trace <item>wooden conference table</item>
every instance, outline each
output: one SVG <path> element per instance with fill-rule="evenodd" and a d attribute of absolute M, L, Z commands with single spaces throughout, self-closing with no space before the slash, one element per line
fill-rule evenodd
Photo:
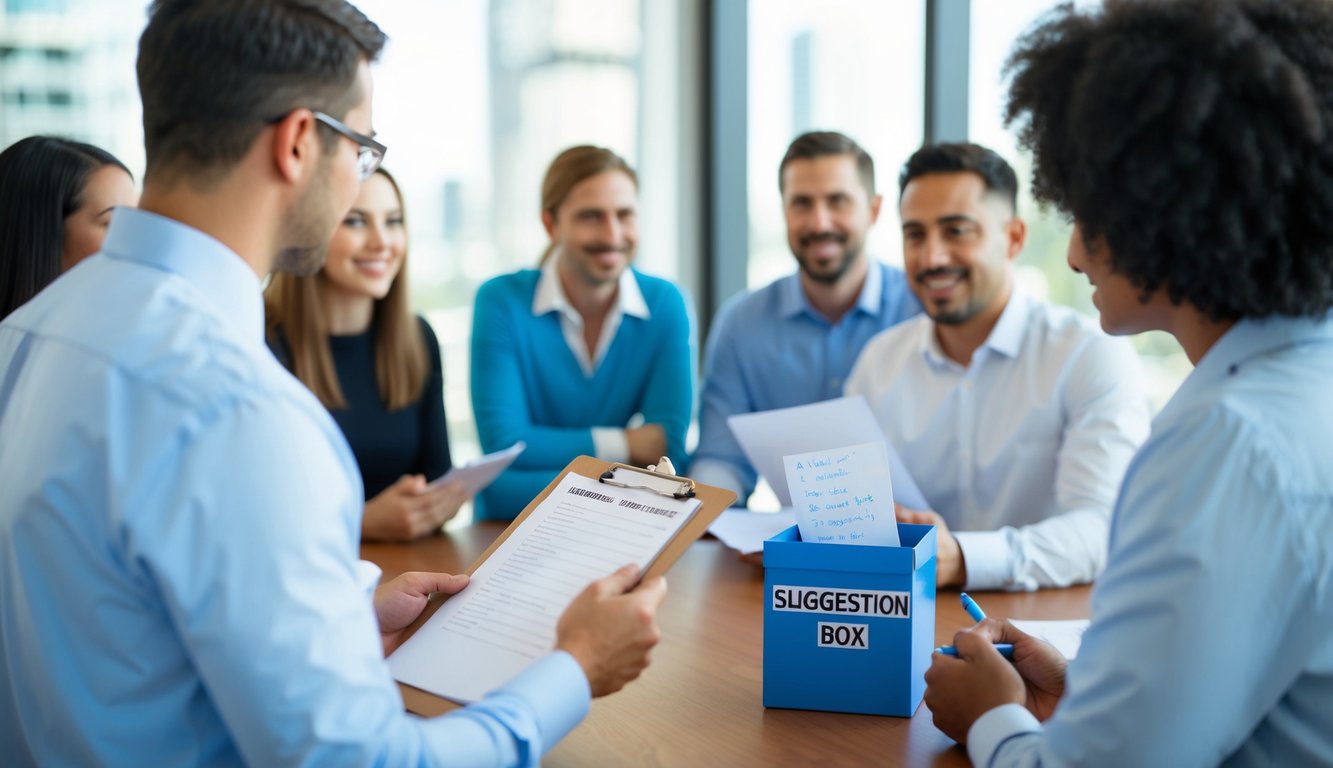
<path fill-rule="evenodd" d="M 912 719 L 764 708 L 762 702 L 762 640 L 763 570 L 710 538 L 695 543 L 667 574 L 669 593 L 657 617 L 664 636 L 643 676 L 618 693 L 594 701 L 588 718 L 546 756 L 545 766 L 767 766 L 806 765 L 967 766 L 966 753 L 935 728 L 924 703 Z M 481 523 L 405 545 L 365 544 L 361 556 L 381 566 L 387 579 L 409 570 L 463 572 L 505 528 L 501 523 Z M 1029 593 L 983 593 L 977 597 L 989 614 L 1034 619 L 1080 618 L 1088 616 L 1089 586 Z M 942 591 L 937 597 L 936 644 L 948 644 L 957 630 L 972 623 L 959 605 L 955 591 Z"/>

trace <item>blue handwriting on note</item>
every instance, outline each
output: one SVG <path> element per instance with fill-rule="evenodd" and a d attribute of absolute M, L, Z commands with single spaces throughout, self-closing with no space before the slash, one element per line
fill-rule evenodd
<path fill-rule="evenodd" d="M 892 486 L 887 454 L 881 442 L 783 456 L 790 495 L 795 503 L 796 518 L 803 541 L 888 546 L 898 546 L 899 542 L 892 500 Z"/>

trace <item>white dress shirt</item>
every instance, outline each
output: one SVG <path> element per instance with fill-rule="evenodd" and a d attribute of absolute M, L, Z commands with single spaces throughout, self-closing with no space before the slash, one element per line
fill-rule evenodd
<path fill-rule="evenodd" d="M 879 334 L 867 344 L 851 373 L 845 393 L 865 396 L 882 428 L 934 509 L 954 531 L 966 563 L 967 589 L 1006 588 L 1024 590 L 1092 581 L 1105 564 L 1109 514 L 1127 463 L 1148 432 L 1149 414 L 1136 355 L 1126 341 L 1108 337 L 1075 311 L 1036 300 L 1016 290 L 988 338 L 965 367 L 948 358 L 939 346 L 933 321 L 925 314 Z"/>
<path fill-rule="evenodd" d="M 604 357 L 626 314 L 646 320 L 651 319 L 651 313 L 631 269 L 627 267 L 621 273 L 615 298 L 604 321 L 594 353 L 590 357 L 583 336 L 583 318 L 569 300 L 561 282 L 557 268 L 560 256 L 557 251 L 543 264 L 533 300 L 532 313 L 534 317 L 554 311 L 559 313 L 561 328 L 566 343 L 587 377 L 591 378 Z M 627 462 L 630 455 L 625 429 L 610 427 L 591 427 L 596 457 L 608 461 Z"/>

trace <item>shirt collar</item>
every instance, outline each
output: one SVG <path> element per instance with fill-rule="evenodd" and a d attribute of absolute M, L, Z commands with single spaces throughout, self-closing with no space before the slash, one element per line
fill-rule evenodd
<path fill-rule="evenodd" d="M 1019 353 L 1031 313 L 1031 299 L 1016 286 L 1014 286 L 1007 304 L 982 347 L 988 347 L 998 353 L 1011 358 L 1016 357 Z"/>
<path fill-rule="evenodd" d="M 1186 403 L 1193 402 L 1200 393 L 1217 382 L 1242 370 L 1247 363 L 1257 358 L 1283 349 L 1306 344 L 1333 342 L 1333 315 L 1323 319 L 1308 318 L 1274 317 L 1262 319 L 1241 319 L 1212 346 L 1180 386 L 1159 418 L 1177 402 Z"/>
<path fill-rule="evenodd" d="M 795 273 L 789 276 L 779 288 L 778 297 L 778 315 L 785 319 L 803 313 L 826 322 L 828 320 L 810 304 L 802 285 L 800 269 Z M 882 310 L 882 299 L 884 287 L 884 266 L 877 260 L 866 256 L 868 261 L 866 277 L 856 303 L 851 311 L 859 311 L 877 318 Z"/>
<path fill-rule="evenodd" d="M 140 209 L 119 207 L 114 214 L 101 252 L 109 258 L 136 263 L 177 275 L 196 289 L 217 315 L 248 339 L 263 340 L 264 316 L 260 281 L 250 267 L 239 255 L 212 237 L 184 223 Z"/>
<path fill-rule="evenodd" d="M 570 303 L 559 278 L 556 264 L 559 254 L 554 254 L 542 265 L 532 304 L 532 315 L 539 316 L 554 311 L 577 320 L 581 326 L 581 318 Z M 618 310 L 626 314 L 643 319 L 650 319 L 651 315 L 639 285 L 633 269 L 627 267 L 619 277 L 618 288 L 612 310 Z"/>
<path fill-rule="evenodd" d="M 1015 285 L 1008 301 L 990 334 L 973 356 L 974 362 L 982 349 L 989 349 L 1010 358 L 1018 357 L 1032 311 L 1031 298 Z M 946 365 L 961 369 L 965 366 L 960 366 L 945 354 L 940 346 L 933 321 L 923 320 L 922 325 L 924 329 L 920 349 L 927 361 L 937 366 Z"/>

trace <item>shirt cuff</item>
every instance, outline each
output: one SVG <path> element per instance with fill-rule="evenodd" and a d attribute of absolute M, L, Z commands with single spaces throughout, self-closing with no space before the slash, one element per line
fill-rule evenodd
<path fill-rule="evenodd" d="M 594 445 L 595 457 L 606 461 L 626 463 L 630 457 L 628 440 L 624 429 L 608 427 L 591 427 L 591 433 Z"/>
<path fill-rule="evenodd" d="M 1011 586 L 1013 579 L 1009 539 L 1003 531 L 974 531 L 953 533 L 962 552 L 967 574 L 965 589 L 975 590 L 998 589 Z"/>
<path fill-rule="evenodd" d="M 356 582 L 369 599 L 373 602 L 374 593 L 380 582 L 383 573 L 380 567 L 373 563 L 363 560 L 357 560 L 354 565 Z"/>
<path fill-rule="evenodd" d="M 730 463 L 713 459 L 704 459 L 689 465 L 689 477 L 697 483 L 718 487 L 732 491 L 738 496 L 734 506 L 742 507 L 746 506 L 746 495 L 743 488 L 743 481 L 740 473 Z"/>
<path fill-rule="evenodd" d="M 570 654 L 564 651 L 555 651 L 539 659 L 495 692 L 518 696 L 530 706 L 545 748 L 548 749 L 566 736 L 587 714 L 590 708 L 591 694 L 587 678 L 582 668 Z"/>
<path fill-rule="evenodd" d="M 998 749 L 1012 738 L 1025 734 L 1041 732 L 1041 724 L 1023 705 L 1011 703 L 996 707 L 985 713 L 973 723 L 968 732 L 967 741 L 967 751 L 973 766 L 990 766 Z"/>

